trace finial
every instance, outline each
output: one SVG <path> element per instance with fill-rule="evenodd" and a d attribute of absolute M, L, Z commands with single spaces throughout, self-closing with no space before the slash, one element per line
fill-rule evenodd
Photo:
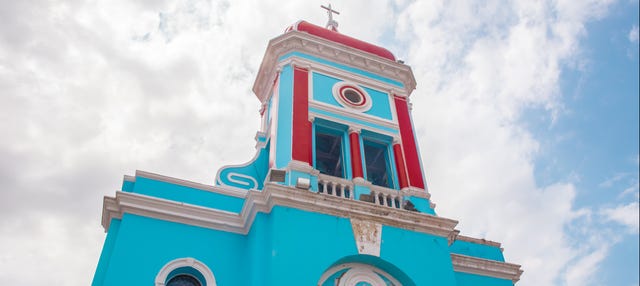
<path fill-rule="evenodd" d="M 337 14 L 337 15 L 341 14 L 337 11 L 332 9 L 331 4 L 328 4 L 328 7 L 323 5 L 320 7 L 327 10 L 327 14 L 329 18 L 327 23 L 326 28 L 331 30 L 337 32 L 338 24 L 338 22 L 334 20 L 333 19 L 333 13 Z"/>

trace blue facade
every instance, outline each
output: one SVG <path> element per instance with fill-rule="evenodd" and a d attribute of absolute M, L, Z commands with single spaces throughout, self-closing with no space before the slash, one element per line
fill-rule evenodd
<path fill-rule="evenodd" d="M 396 104 L 406 101 L 415 82 L 408 66 L 364 52 L 360 42 L 345 50 L 344 43 L 327 36 L 323 38 L 294 28 L 270 43 L 254 89 L 263 106 L 263 124 L 256 137 L 255 157 L 248 163 L 220 168 L 214 185 L 205 185 L 139 171 L 135 177 L 125 177 L 121 190 L 113 197 L 105 197 L 102 222 L 107 234 L 92 285 L 171 285 L 172 281 L 181 277 L 202 285 L 445 285 L 513 285 L 522 272 L 518 265 L 506 263 L 499 243 L 459 235 L 455 220 L 437 217 L 427 189 L 415 187 L 407 174 L 406 155 L 401 134 L 414 131 L 411 126 L 402 126 L 398 119 Z M 279 43 L 290 41 L 295 48 L 287 51 L 278 47 Z M 301 40 L 315 43 L 322 48 L 294 45 Z"/>

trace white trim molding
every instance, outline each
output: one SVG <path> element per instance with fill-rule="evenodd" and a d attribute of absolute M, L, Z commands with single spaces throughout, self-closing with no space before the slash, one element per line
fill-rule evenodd
<path fill-rule="evenodd" d="M 396 62 L 350 47 L 300 31 L 290 31 L 270 40 L 253 87 L 254 92 L 262 103 L 268 96 L 270 86 L 277 73 L 277 67 L 276 63 L 281 56 L 293 51 L 299 51 L 311 55 L 327 59 L 337 63 L 368 71 L 400 82 L 404 85 L 404 88 L 398 88 L 402 94 L 408 95 L 415 89 L 416 81 L 410 67 L 401 63 Z"/>
<path fill-rule="evenodd" d="M 515 284 L 519 279 L 524 270 L 521 270 L 521 265 L 485 259 L 452 253 L 451 256 L 453 267 L 455 272 L 461 272 L 504 279 L 510 280 Z"/>
<path fill-rule="evenodd" d="M 169 274 L 173 271 L 180 268 L 185 267 L 189 267 L 194 269 L 200 273 L 204 277 L 205 281 L 203 286 L 216 286 L 216 281 L 214 276 L 211 270 L 203 263 L 191 257 L 181 258 L 171 261 L 164 265 L 157 275 L 155 279 L 155 286 L 164 286 Z"/>
<path fill-rule="evenodd" d="M 117 191 L 115 197 L 105 197 L 103 206 L 102 223 L 104 230 L 108 230 L 112 219 L 120 219 L 127 213 L 208 228 L 243 234 L 247 234 L 258 212 L 269 213 L 274 206 L 284 206 L 341 217 L 360 220 L 431 234 L 453 240 L 459 231 L 455 229 L 457 221 L 428 214 L 408 211 L 403 209 L 391 208 L 382 208 L 375 204 L 305 191 L 292 187 L 269 182 L 265 184 L 264 191 L 244 191 L 246 195 L 245 202 L 240 213 L 236 213 L 133 193 Z M 226 192 L 237 192 L 234 188 Z M 215 190 L 228 188 L 216 187 Z"/>

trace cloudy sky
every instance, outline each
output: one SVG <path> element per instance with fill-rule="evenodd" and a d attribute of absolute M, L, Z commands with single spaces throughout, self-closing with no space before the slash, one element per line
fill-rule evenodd
<path fill-rule="evenodd" d="M 386 47 L 412 67 L 419 85 L 412 95 L 415 124 L 428 184 L 439 215 L 460 220 L 461 233 L 502 242 L 506 259 L 523 265 L 524 273 L 518 285 L 638 285 L 639 53 L 638 0 L 475 1 L 455 0 L 407 1 L 359 1 L 334 1 L 341 32 Z M 132 175 L 138 169 L 210 184 L 221 165 L 246 162 L 253 156 L 253 136 L 259 127 L 259 103 L 250 90 L 269 39 L 281 34 L 287 26 L 302 18 L 322 26 L 327 21 L 319 1 L 179 1 L 20 1 L 0 0 L 0 195 L 0 281 L 8 285 L 88 285 L 92 279 L 105 235 L 100 225 L 102 197 L 118 191 L 124 174 Z"/>

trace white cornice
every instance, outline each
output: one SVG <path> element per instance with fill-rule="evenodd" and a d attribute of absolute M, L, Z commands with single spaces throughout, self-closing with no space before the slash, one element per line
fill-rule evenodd
<path fill-rule="evenodd" d="M 454 271 L 486 276 L 511 280 L 514 284 L 519 280 L 521 275 L 523 272 L 520 265 L 490 260 L 452 253 L 451 255 Z"/>
<path fill-rule="evenodd" d="M 289 207 L 342 217 L 357 219 L 435 235 L 452 240 L 459 231 L 454 229 L 458 222 L 454 220 L 438 217 L 427 214 L 392 208 L 383 208 L 374 204 L 319 194 L 273 183 L 267 183 L 263 191 L 248 191 L 245 203 L 240 214 L 204 207 L 127 192 L 116 192 L 116 197 L 104 197 L 102 224 L 106 231 L 109 227 L 112 218 L 122 218 L 124 213 L 128 213 L 208 228 L 222 230 L 236 233 L 247 234 L 255 217 L 258 212 L 269 213 L 274 205 Z"/>
<path fill-rule="evenodd" d="M 408 95 L 415 89 L 416 83 L 415 78 L 409 66 L 386 59 L 380 57 L 360 50 L 299 31 L 291 31 L 270 40 L 253 87 L 253 91 L 262 103 L 268 95 L 271 84 L 275 78 L 277 69 L 276 62 L 280 56 L 293 51 L 298 51 L 315 56 L 327 59 L 334 62 L 364 70 L 401 82 L 404 86 L 402 93 Z"/>
<path fill-rule="evenodd" d="M 491 246 L 499 248 L 501 247 L 501 244 L 497 242 L 489 240 L 476 238 L 470 237 L 468 236 L 458 235 L 456 239 L 457 240 L 459 240 L 473 243 Z"/>

